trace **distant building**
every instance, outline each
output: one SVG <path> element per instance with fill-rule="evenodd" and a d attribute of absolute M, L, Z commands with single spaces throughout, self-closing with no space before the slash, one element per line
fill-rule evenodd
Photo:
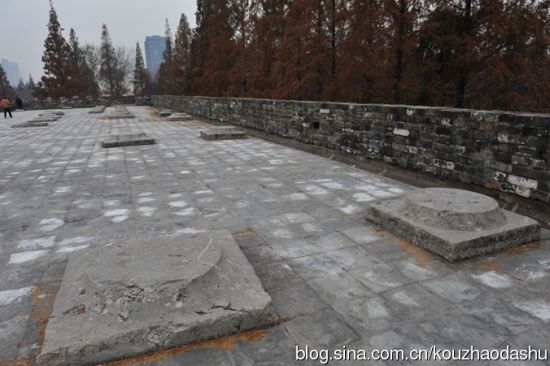
<path fill-rule="evenodd" d="M 15 88 L 18 84 L 20 79 L 21 79 L 20 70 L 18 63 L 12 62 L 6 59 L 1 59 L 1 63 L 2 67 L 6 74 L 8 80 L 11 86 Z"/>
<path fill-rule="evenodd" d="M 145 52 L 147 68 L 149 73 L 151 77 L 155 78 L 160 66 L 164 62 L 163 56 L 166 46 L 166 37 L 160 36 L 148 36 L 145 40 Z"/>

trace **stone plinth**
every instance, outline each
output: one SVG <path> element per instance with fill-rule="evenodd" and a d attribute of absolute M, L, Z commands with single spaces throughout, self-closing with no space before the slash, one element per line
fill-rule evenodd
<path fill-rule="evenodd" d="M 498 203 L 490 197 L 469 191 L 440 188 L 418 189 L 399 198 L 375 202 L 370 205 L 367 212 L 368 218 L 391 232 L 404 237 L 414 243 L 451 261 L 462 259 L 489 253 L 508 247 L 540 239 L 540 227 L 535 220 L 499 208 Z"/>
<path fill-rule="evenodd" d="M 108 115 L 108 118 L 111 119 L 128 119 L 135 118 L 135 116 L 130 112 L 116 112 L 116 111 Z"/>
<path fill-rule="evenodd" d="M 212 128 L 205 131 L 201 131 L 201 137 L 206 140 L 218 140 L 239 139 L 244 139 L 247 137 L 245 133 L 237 128 L 233 126 L 222 126 L 220 127 Z"/>
<path fill-rule="evenodd" d="M 116 147 L 131 146 L 144 145 L 148 145 L 155 144 L 156 140 L 144 133 L 138 133 L 140 134 L 115 135 L 110 137 L 106 140 L 102 142 L 102 147 L 107 148 Z"/>
<path fill-rule="evenodd" d="M 101 105 L 95 107 L 87 113 L 92 114 L 99 114 L 104 112 L 106 108 L 105 106 Z"/>
<path fill-rule="evenodd" d="M 59 118 L 63 116 L 64 114 L 64 112 L 58 111 L 46 111 L 48 112 L 41 113 L 37 116 L 42 117 L 55 117 Z"/>
<path fill-rule="evenodd" d="M 48 126 L 48 122 L 38 121 L 29 121 L 25 122 L 17 123 L 11 126 L 13 128 L 26 128 L 39 127 L 43 127 Z"/>
<path fill-rule="evenodd" d="M 167 117 L 173 114 L 173 111 L 168 109 L 164 109 L 160 111 L 159 112 L 159 116 L 162 117 Z"/>
<path fill-rule="evenodd" d="M 269 325 L 274 322 L 270 297 L 264 290 L 252 267 L 227 231 L 215 231 L 210 233 L 184 239 L 164 238 L 147 239 L 141 238 L 118 243 L 108 247 L 96 248 L 70 258 L 46 330 L 42 352 L 38 359 L 38 365 L 87 365 L 121 359 L 148 352 L 200 341 Z"/>
<path fill-rule="evenodd" d="M 114 106 L 114 111 L 110 113 L 107 117 L 109 119 L 120 119 L 131 118 L 135 118 L 134 114 L 128 111 L 127 107 L 123 106 Z"/>
<path fill-rule="evenodd" d="M 58 116 L 54 115 L 44 115 L 42 116 L 36 117 L 31 120 L 30 122 L 54 122 L 58 120 L 59 118 Z"/>
<path fill-rule="evenodd" d="M 188 121 L 193 119 L 192 116 L 189 115 L 185 113 L 172 113 L 168 118 L 169 121 Z"/>

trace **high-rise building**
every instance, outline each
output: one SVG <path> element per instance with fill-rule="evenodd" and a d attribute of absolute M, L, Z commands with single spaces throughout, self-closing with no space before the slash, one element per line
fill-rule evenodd
<path fill-rule="evenodd" d="M 152 78 L 156 78 L 160 66 L 164 60 L 163 56 L 166 46 L 166 37 L 160 36 L 148 36 L 145 40 L 145 50 L 146 62 L 148 71 Z"/>
<path fill-rule="evenodd" d="M 18 63 L 14 62 L 10 62 L 9 60 L 5 59 L 1 59 L 1 64 L 4 71 L 9 82 L 12 87 L 16 87 L 18 84 L 21 77 Z"/>

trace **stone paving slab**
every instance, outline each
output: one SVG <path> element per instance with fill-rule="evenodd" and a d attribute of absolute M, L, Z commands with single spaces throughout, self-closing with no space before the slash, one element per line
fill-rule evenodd
<path fill-rule="evenodd" d="M 127 146 L 150 145 L 155 144 L 156 140 L 144 133 L 137 134 L 119 135 L 111 136 L 105 140 L 101 143 L 103 148 L 122 147 Z"/>
<path fill-rule="evenodd" d="M 227 231 L 216 231 L 190 238 L 152 238 L 132 240 L 89 250 L 70 258 L 46 331 L 42 352 L 38 360 L 39 365 L 71 365 L 92 364 L 125 358 L 139 354 L 206 340 L 273 324 L 275 320 L 269 296 L 264 290 L 248 261 Z"/>
<path fill-rule="evenodd" d="M 216 140 L 222 140 L 243 139 L 247 139 L 246 133 L 233 126 L 221 126 L 219 127 L 211 128 L 200 133 L 201 138 L 211 141 Z"/>

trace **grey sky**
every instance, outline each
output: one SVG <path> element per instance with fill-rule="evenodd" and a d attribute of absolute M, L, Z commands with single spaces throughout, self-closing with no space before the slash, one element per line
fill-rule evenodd
<path fill-rule="evenodd" d="M 142 46 L 146 35 L 164 35 L 165 18 L 169 20 L 173 34 L 177 27 L 181 13 L 185 13 L 192 27 L 194 26 L 196 4 L 196 0 L 53 0 L 61 25 L 65 30 L 63 34 L 67 39 L 71 27 L 75 29 L 81 44 L 92 43 L 99 45 L 102 23 L 107 24 L 114 44 L 133 48 L 138 40 Z M 43 44 L 47 34 L 48 13 L 49 5 L 48 0 L 0 0 L 0 32 L 2 39 L 0 46 L 0 58 L 5 58 L 18 63 L 23 72 L 32 74 L 36 82 L 42 74 L 42 62 Z"/>

